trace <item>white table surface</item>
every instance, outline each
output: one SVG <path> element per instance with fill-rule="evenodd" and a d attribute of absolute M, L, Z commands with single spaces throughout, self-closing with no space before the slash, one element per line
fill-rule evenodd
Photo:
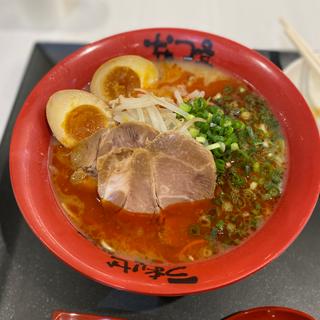
<path fill-rule="evenodd" d="M 218 34 L 232 39 L 252 48 L 281 50 L 293 48 L 285 36 L 278 21 L 279 16 L 287 18 L 311 45 L 316 50 L 320 51 L 320 0 L 314 0 L 198 0 L 163 0 L 159 1 L 141 0 L 50 0 L 0 0 L 0 95 L 1 99 L 0 112 L 0 138 L 1 138 L 34 43 L 38 41 L 67 42 L 90 42 L 110 35 L 128 30 L 151 27 L 183 27 L 196 29 Z"/>

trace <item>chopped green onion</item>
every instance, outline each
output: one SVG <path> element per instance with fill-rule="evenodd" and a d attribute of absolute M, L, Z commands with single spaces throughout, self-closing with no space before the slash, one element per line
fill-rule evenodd
<path fill-rule="evenodd" d="M 240 115 L 241 119 L 245 120 L 249 120 L 251 117 L 251 113 L 248 111 L 242 111 Z"/>
<path fill-rule="evenodd" d="M 219 147 L 219 149 L 215 149 L 211 151 L 213 154 L 214 154 L 215 158 L 222 158 L 223 157 L 223 153 L 220 149 Z"/>
<path fill-rule="evenodd" d="M 253 166 L 253 170 L 256 174 L 257 173 L 260 171 L 260 166 L 259 162 L 254 162 Z"/>
<path fill-rule="evenodd" d="M 222 98 L 222 94 L 221 93 L 217 93 L 214 97 L 214 100 L 220 100 L 218 99 Z"/>
<path fill-rule="evenodd" d="M 202 136 L 198 136 L 197 138 L 196 136 L 196 140 L 200 143 L 205 144 L 207 142 L 206 138 Z"/>
<path fill-rule="evenodd" d="M 269 192 L 270 196 L 273 197 L 277 197 L 280 193 L 279 189 L 275 187 L 274 187 L 270 189 Z"/>
<path fill-rule="evenodd" d="M 231 146 L 231 144 L 237 142 L 237 137 L 233 134 L 231 135 L 225 140 L 225 144 L 229 146 Z"/>
<path fill-rule="evenodd" d="M 271 178 L 272 182 L 276 183 L 277 184 L 281 182 L 282 178 L 282 174 L 280 170 L 273 170 L 271 174 Z"/>
<path fill-rule="evenodd" d="M 214 115 L 218 114 L 220 111 L 221 110 L 220 107 L 214 106 L 209 106 L 208 108 L 209 112 L 213 114 Z"/>
<path fill-rule="evenodd" d="M 258 183 L 254 181 L 250 183 L 250 189 L 252 190 L 256 189 L 256 188 L 258 185 Z"/>
<path fill-rule="evenodd" d="M 190 120 L 194 118 L 195 118 L 195 116 L 191 114 L 188 114 L 185 118 L 188 120 Z"/>
<path fill-rule="evenodd" d="M 215 123 L 219 125 L 222 118 L 220 115 L 214 115 L 212 119 L 212 122 Z"/>
<path fill-rule="evenodd" d="M 245 124 L 241 121 L 239 120 L 235 120 L 233 123 L 233 128 L 235 129 L 239 129 L 241 130 L 245 128 Z"/>
<path fill-rule="evenodd" d="M 195 123 L 195 126 L 200 129 L 204 128 L 205 123 L 207 125 L 209 125 L 205 122 L 199 122 L 199 121 Z"/>
<path fill-rule="evenodd" d="M 202 111 L 203 110 L 207 108 L 207 104 L 208 104 L 206 100 L 203 98 L 199 97 L 199 98 L 194 99 L 192 103 L 192 109 L 196 112 Z"/>
<path fill-rule="evenodd" d="M 228 222 L 226 228 L 229 233 L 233 233 L 235 231 L 236 227 L 236 225 L 230 222 Z"/>
<path fill-rule="evenodd" d="M 231 183 L 236 187 L 240 187 L 244 185 L 246 180 L 245 179 L 245 178 L 234 172 L 232 172 L 231 179 Z"/>
<path fill-rule="evenodd" d="M 269 147 L 269 143 L 268 140 L 264 140 L 262 143 L 263 147 L 268 148 Z"/>
<path fill-rule="evenodd" d="M 208 135 L 208 136 L 213 142 L 217 142 L 221 141 L 219 142 L 224 142 L 225 138 L 224 137 L 219 135 L 216 135 L 212 134 L 209 130 Z"/>
<path fill-rule="evenodd" d="M 221 231 L 223 230 L 224 225 L 224 221 L 223 220 L 219 220 L 216 224 L 216 228 Z"/>
<path fill-rule="evenodd" d="M 195 137 L 199 136 L 200 132 L 199 129 L 195 128 L 191 128 L 190 127 L 189 132 L 193 138 L 197 138 Z"/>
<path fill-rule="evenodd" d="M 209 123 L 205 122 L 200 122 L 201 124 L 200 128 L 201 132 L 206 133 L 208 132 L 206 131 L 208 131 L 210 127 Z"/>
<path fill-rule="evenodd" d="M 224 134 L 228 136 L 232 134 L 234 130 L 232 126 L 228 126 L 224 128 Z"/>
<path fill-rule="evenodd" d="M 249 94 L 249 90 L 245 87 L 238 86 L 233 89 L 226 87 L 210 101 L 203 98 L 197 98 L 181 104 L 179 108 L 187 113 L 185 119 L 201 118 L 204 122 L 198 121 L 188 128 L 190 135 L 198 142 L 204 145 L 214 156 L 217 174 L 217 183 L 222 186 L 224 184 L 230 185 L 230 189 L 237 189 L 239 193 L 250 196 L 250 201 L 256 201 L 250 194 L 255 194 L 259 188 L 259 196 L 268 201 L 280 195 L 281 191 L 282 171 L 277 172 L 272 165 L 277 152 L 281 151 L 280 145 L 273 148 L 273 142 L 277 140 L 273 132 L 274 126 L 270 126 L 273 119 L 272 115 L 269 111 L 265 111 L 264 107 L 255 95 Z M 226 222 L 219 220 L 216 226 L 211 230 L 211 234 L 207 234 L 209 241 L 215 239 L 223 229 L 228 230 L 227 237 L 232 237 L 230 244 L 234 244 L 233 232 L 238 232 L 238 218 L 231 213 L 244 205 L 244 201 L 234 196 L 226 200 L 224 196 L 213 199 L 215 204 L 220 199 L 218 206 L 223 210 L 223 218 Z M 259 151 L 271 154 L 264 162 L 256 161 L 262 157 L 255 157 Z M 200 235 L 200 225 L 190 226 L 190 233 L 194 235 Z M 254 215 L 261 215 L 261 210 L 251 209 L 258 212 L 250 211 L 249 218 Z M 212 228 L 211 222 L 201 220 L 202 223 Z M 253 219 L 252 225 L 255 229 L 259 220 Z M 261 190 L 265 190 L 264 195 L 260 194 Z M 260 112 L 260 107 L 262 111 L 257 115 L 256 110 Z M 258 127 L 252 124 L 259 123 Z M 226 173 L 227 177 L 221 174 Z"/>
<path fill-rule="evenodd" d="M 240 149 L 236 151 L 238 152 L 238 154 L 242 156 L 245 160 L 250 160 L 250 158 L 247 152 L 244 151 Z"/>
<path fill-rule="evenodd" d="M 262 195 L 262 199 L 264 200 L 268 200 L 272 199 L 272 197 L 269 193 L 265 193 L 267 194 Z"/>
<path fill-rule="evenodd" d="M 224 203 L 223 201 L 222 207 L 225 211 L 230 212 L 233 210 L 233 206 L 231 202 L 227 201 L 225 201 Z"/>
<path fill-rule="evenodd" d="M 233 151 L 239 150 L 239 146 L 238 143 L 234 142 L 235 143 L 231 143 L 230 147 L 232 152 Z"/>
<path fill-rule="evenodd" d="M 222 125 L 220 126 L 227 127 L 232 125 L 232 121 L 229 119 L 223 119 L 222 122 L 223 123 L 219 125 Z"/>
<path fill-rule="evenodd" d="M 215 162 L 217 170 L 219 173 L 223 173 L 225 170 L 225 161 L 221 159 L 216 159 Z"/>
<path fill-rule="evenodd" d="M 192 107 L 191 105 L 184 103 L 183 103 L 179 105 L 179 108 L 183 110 L 184 111 L 189 113 L 191 111 Z"/>
<path fill-rule="evenodd" d="M 209 112 L 206 110 L 204 110 L 200 115 L 201 118 L 207 119 L 209 115 Z"/>
<path fill-rule="evenodd" d="M 253 131 L 252 127 L 248 126 L 247 125 L 246 131 L 247 129 L 247 133 L 251 139 L 254 139 L 255 137 L 254 131 Z"/>
<path fill-rule="evenodd" d="M 216 142 L 216 143 L 209 145 L 206 147 L 208 150 L 212 150 L 220 148 L 219 149 L 223 152 L 225 152 L 226 147 L 224 143 L 222 142 Z"/>

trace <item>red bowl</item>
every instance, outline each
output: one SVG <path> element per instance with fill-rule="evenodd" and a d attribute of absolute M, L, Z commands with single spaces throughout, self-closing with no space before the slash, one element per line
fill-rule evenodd
<path fill-rule="evenodd" d="M 260 319 L 267 320 L 314 320 L 316 319 L 307 314 L 303 312 L 289 308 L 277 306 L 266 306 L 264 307 L 259 307 L 240 312 L 233 315 L 225 319 L 228 320 L 256 320 Z"/>
<path fill-rule="evenodd" d="M 226 318 L 226 320 L 258 320 L 256 319 L 271 320 L 315 320 L 314 318 L 307 314 L 303 312 L 289 308 L 276 306 L 266 306 L 264 307 L 259 307 L 236 313 L 231 316 Z M 91 314 L 84 314 L 69 312 L 59 311 L 55 311 L 52 315 L 52 320 L 121 320 L 120 318 L 116 318 L 104 316 L 100 316 Z"/>
<path fill-rule="evenodd" d="M 52 320 L 126 320 L 123 318 L 117 318 L 106 316 L 102 316 L 91 314 L 86 314 L 70 312 L 58 311 L 56 311 L 52 314 L 51 319 Z"/>
<path fill-rule="evenodd" d="M 247 276 L 260 269 L 281 254 L 298 235 L 311 215 L 319 193 L 320 172 L 319 168 L 320 156 L 319 133 L 311 113 L 303 98 L 291 82 L 276 66 L 254 51 L 234 42 L 218 36 L 196 31 L 180 29 L 146 29 L 119 34 L 85 46 L 66 58 L 49 71 L 36 86 L 28 97 L 17 119 L 13 133 L 10 152 L 10 171 L 13 188 L 19 206 L 26 220 L 34 232 L 45 245 L 62 260 L 85 275 L 103 284 L 120 289 L 155 295 L 182 295 L 214 289 L 230 284 Z M 134 54 L 143 56 L 149 59 L 171 57 L 199 60 L 224 68 L 252 84 L 269 102 L 271 107 L 281 124 L 288 143 L 288 176 L 285 191 L 274 213 L 262 228 L 244 243 L 228 253 L 207 261 L 186 264 L 159 266 L 151 264 L 145 267 L 132 261 L 125 261 L 108 255 L 83 237 L 75 230 L 66 218 L 57 203 L 49 183 L 48 168 L 48 150 L 51 134 L 45 118 L 45 107 L 49 96 L 58 90 L 70 88 L 83 88 L 91 78 L 98 66 L 110 58 L 126 54 Z"/>

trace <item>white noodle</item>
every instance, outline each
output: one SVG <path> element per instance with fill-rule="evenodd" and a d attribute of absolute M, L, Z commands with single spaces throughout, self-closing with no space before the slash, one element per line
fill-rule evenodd
<path fill-rule="evenodd" d="M 117 112 L 115 113 L 113 119 L 114 117 L 114 120 L 120 123 L 122 123 L 130 121 L 136 121 L 135 117 L 134 119 L 127 111 L 125 112 Z"/>
<path fill-rule="evenodd" d="M 159 110 L 159 108 L 155 107 L 154 106 L 154 111 L 157 116 L 158 117 L 161 131 L 163 132 L 167 131 L 167 128 L 163 118 Z"/>
<path fill-rule="evenodd" d="M 110 105 L 111 109 L 114 109 L 116 106 L 118 102 L 119 104 L 119 99 L 118 98 L 109 102 L 109 107 Z"/>
<path fill-rule="evenodd" d="M 152 94 L 149 95 L 154 99 L 155 103 L 155 104 L 159 104 L 159 105 L 164 107 L 186 118 L 190 115 L 189 114 L 176 106 L 176 105 L 170 102 L 164 98 L 161 98 L 156 96 Z"/>
<path fill-rule="evenodd" d="M 156 107 L 151 107 L 146 109 L 148 113 L 152 123 L 155 128 L 160 131 L 163 132 L 167 131 L 167 129 L 163 119 L 159 111 Z"/>
<path fill-rule="evenodd" d="M 119 101 L 118 106 L 115 107 L 116 112 L 117 111 L 126 110 L 124 109 L 130 110 L 128 109 L 146 108 L 151 106 L 154 105 L 153 100 L 147 95 L 142 95 L 136 98 L 128 98 L 121 96 L 119 97 Z"/>
<path fill-rule="evenodd" d="M 153 111 L 152 107 L 150 107 L 146 109 L 147 113 L 148 113 L 149 117 L 151 120 L 152 125 L 155 129 L 159 130 L 157 119 Z"/>
<path fill-rule="evenodd" d="M 138 114 L 136 109 L 132 109 L 134 110 L 127 110 L 127 113 L 135 120 L 133 121 L 138 121 Z"/>
<path fill-rule="evenodd" d="M 186 86 L 184 85 L 179 85 L 178 84 L 177 89 L 182 97 L 187 96 L 188 94 L 187 89 L 186 91 Z"/>
<path fill-rule="evenodd" d="M 110 107 L 114 110 L 114 120 L 120 123 L 131 121 L 138 121 L 146 123 L 153 126 L 156 129 L 162 132 L 169 130 L 178 130 L 187 134 L 189 134 L 188 129 L 191 126 L 197 121 L 203 122 L 203 119 L 195 118 L 185 122 L 185 118 L 188 118 L 189 114 L 183 110 L 179 108 L 177 104 L 183 103 L 183 97 L 187 94 L 185 86 L 178 86 L 174 93 L 175 98 L 177 103 L 176 103 L 171 99 L 164 97 L 159 97 L 151 93 L 141 89 L 135 90 L 140 93 L 138 97 L 125 97 L 121 95 L 116 99 L 109 102 Z M 187 97 L 191 98 L 200 97 L 204 95 L 202 91 L 195 90 Z M 184 118 L 178 119 L 177 120 L 176 114 L 178 114 Z"/>
<path fill-rule="evenodd" d="M 188 99 L 203 98 L 205 96 L 205 92 L 204 91 L 194 90 L 194 91 L 187 95 L 186 98 Z"/>
<path fill-rule="evenodd" d="M 178 104 L 179 105 L 183 103 L 184 102 L 180 93 L 178 90 L 174 90 L 174 95 Z"/>
<path fill-rule="evenodd" d="M 185 120 L 181 119 L 180 120 L 176 118 L 176 114 L 170 110 L 161 108 L 160 111 L 161 114 L 163 118 L 168 129 L 168 130 L 172 130 L 176 129 L 181 126 L 181 123 L 185 122 L 183 121 Z"/>
<path fill-rule="evenodd" d="M 144 113 L 142 108 L 138 108 L 137 110 L 139 121 L 144 122 L 145 122 L 145 120 Z"/>
<path fill-rule="evenodd" d="M 113 108 L 116 111 L 120 111 L 133 109 L 146 108 L 159 105 L 172 111 L 184 117 L 188 117 L 188 113 L 182 110 L 174 103 L 165 98 L 156 96 L 151 93 L 147 93 L 135 98 L 127 98 L 123 96 L 120 96 L 117 102 L 118 105 Z M 114 105 L 114 99 L 111 103 Z"/>

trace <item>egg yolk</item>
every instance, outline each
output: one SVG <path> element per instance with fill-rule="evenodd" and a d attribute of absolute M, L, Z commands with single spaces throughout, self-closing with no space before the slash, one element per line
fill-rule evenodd
<path fill-rule="evenodd" d="M 105 114 L 98 108 L 94 106 L 90 105 L 82 105 L 77 107 L 68 113 L 66 118 L 64 122 L 64 126 L 66 133 L 76 140 L 81 140 L 91 135 L 96 132 L 100 129 L 107 127 L 108 121 Z"/>
<path fill-rule="evenodd" d="M 141 86 L 140 80 L 138 75 L 134 71 L 128 67 L 116 67 L 110 71 L 110 72 L 106 77 L 104 81 L 104 89 L 106 97 L 110 99 L 114 99 L 121 95 L 128 96 L 136 88 L 140 88 Z"/>

